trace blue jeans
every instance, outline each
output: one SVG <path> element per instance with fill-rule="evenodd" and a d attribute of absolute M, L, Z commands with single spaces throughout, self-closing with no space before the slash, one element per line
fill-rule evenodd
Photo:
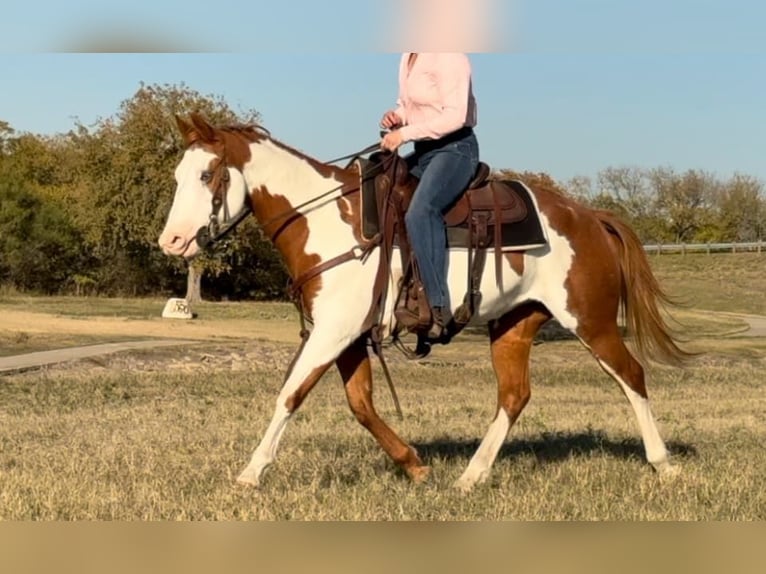
<path fill-rule="evenodd" d="M 405 216 L 405 223 L 411 246 L 420 271 L 422 283 L 431 306 L 448 308 L 449 300 L 446 273 L 447 248 L 446 241 L 446 228 L 443 215 L 461 196 L 475 174 L 479 160 L 479 146 L 474 133 L 471 129 L 467 134 L 457 138 L 448 136 L 439 140 L 430 140 L 415 143 L 415 152 L 407 158 L 412 174 L 419 178 L 419 182 Z"/>

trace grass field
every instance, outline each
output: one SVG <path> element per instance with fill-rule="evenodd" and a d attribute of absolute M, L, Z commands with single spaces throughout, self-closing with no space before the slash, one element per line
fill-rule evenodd
<path fill-rule="evenodd" d="M 450 488 L 472 456 L 494 413 L 496 391 L 485 339 L 473 334 L 437 350 L 423 362 L 407 362 L 392 349 L 387 353 L 406 419 L 398 422 L 377 365 L 375 395 L 379 411 L 402 437 L 412 442 L 434 471 L 426 484 L 412 485 L 348 411 L 337 371 L 329 371 L 288 426 L 277 459 L 259 490 L 237 486 L 234 481 L 264 432 L 290 355 L 298 339 L 293 309 L 284 304 L 211 304 L 198 308 L 197 326 L 174 326 L 178 337 L 198 336 L 201 345 L 119 355 L 105 359 L 0 377 L 0 519 L 9 520 L 288 520 L 766 520 L 765 385 L 766 338 L 726 337 L 744 327 L 740 320 L 708 311 L 755 313 L 762 311 L 766 259 L 744 256 L 663 256 L 650 259 L 667 290 L 695 295 L 691 308 L 680 313 L 691 348 L 706 352 L 686 370 L 651 365 L 647 382 L 656 418 L 681 473 L 671 481 L 660 480 L 646 462 L 632 411 L 619 389 L 579 344 L 570 340 L 547 340 L 532 349 L 532 400 L 512 430 L 487 482 L 468 495 Z M 26 337 L 15 348 L 82 339 L 94 342 L 101 336 L 142 337 L 167 336 L 159 316 L 164 300 L 38 299 L 7 295 L 0 298 L 0 317 L 23 318 L 12 331 L 0 325 L 0 343 Z M 257 337 L 247 330 L 250 323 L 258 323 Z"/>
<path fill-rule="evenodd" d="M 650 255 L 650 263 L 663 287 L 690 307 L 715 311 L 761 314 L 766 316 L 766 254 L 752 253 L 743 253 L 733 254 L 720 253 L 711 255 L 701 254 L 673 255 Z"/>
<path fill-rule="evenodd" d="M 651 386 L 655 414 L 683 474 L 670 483 L 662 482 L 645 462 L 630 408 L 618 390 L 572 342 L 538 345 L 533 368 L 533 398 L 498 458 L 489 482 L 466 496 L 449 488 L 463 470 L 493 414 L 495 385 L 486 361 L 438 361 L 425 365 L 397 364 L 392 368 L 406 416 L 401 424 L 393 416 L 390 399 L 379 384 L 376 395 L 381 412 L 403 436 L 412 441 L 434 470 L 427 485 L 412 486 L 354 419 L 345 404 L 337 373 L 329 373 L 288 427 L 278 459 L 258 492 L 233 483 L 265 429 L 282 374 L 261 367 L 247 372 L 216 371 L 197 374 L 107 370 L 88 374 L 73 372 L 19 375 L 4 381 L 1 390 L 0 516 L 6 519 L 156 519 L 181 520 L 256 519 L 473 520 L 477 519 L 590 520 L 749 520 L 766 518 L 766 460 L 763 453 L 763 359 L 716 357 L 686 372 L 657 368 Z"/>

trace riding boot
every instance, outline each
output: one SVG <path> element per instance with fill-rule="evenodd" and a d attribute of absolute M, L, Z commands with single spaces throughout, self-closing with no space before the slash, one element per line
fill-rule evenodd
<path fill-rule="evenodd" d="M 444 315 L 444 311 L 442 307 L 432 307 L 431 313 L 432 315 L 432 323 L 428 333 L 428 338 L 434 340 L 439 340 L 446 334 L 446 320 Z"/>

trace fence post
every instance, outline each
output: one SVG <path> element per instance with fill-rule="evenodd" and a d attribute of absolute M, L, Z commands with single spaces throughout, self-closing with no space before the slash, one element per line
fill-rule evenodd
<path fill-rule="evenodd" d="M 710 241 L 706 242 L 706 252 L 709 256 L 711 252 L 710 246 Z"/>

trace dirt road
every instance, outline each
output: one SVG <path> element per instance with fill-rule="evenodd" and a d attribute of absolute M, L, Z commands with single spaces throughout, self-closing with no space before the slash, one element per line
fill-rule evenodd
<path fill-rule="evenodd" d="M 294 342 L 299 340 L 299 329 L 297 315 L 294 320 L 261 322 L 250 319 L 199 319 L 187 320 L 158 318 L 154 319 L 138 319 L 114 317 L 73 317 L 23 311 L 3 310 L 0 320 L 0 329 L 28 333 L 52 333 L 82 335 L 97 335 L 126 337 L 138 339 L 146 338 L 216 340 L 231 338 L 267 339 L 282 342 Z"/>
<path fill-rule="evenodd" d="M 232 339 L 256 341 L 260 340 L 278 343 L 299 344 L 297 320 L 257 322 L 251 319 L 212 319 L 178 320 L 161 318 L 141 320 L 111 317 L 81 318 L 20 311 L 3 311 L 2 327 L 7 330 L 27 333 L 33 336 L 37 333 L 50 333 L 130 338 L 135 340 L 83 346 L 25 354 L 0 358 L 0 374 L 20 371 L 41 366 L 130 350 L 175 346 L 193 346 L 218 345 Z M 749 329 L 733 334 L 737 337 L 766 337 L 766 316 L 724 313 L 719 314 L 738 318 L 747 323 Z"/>

